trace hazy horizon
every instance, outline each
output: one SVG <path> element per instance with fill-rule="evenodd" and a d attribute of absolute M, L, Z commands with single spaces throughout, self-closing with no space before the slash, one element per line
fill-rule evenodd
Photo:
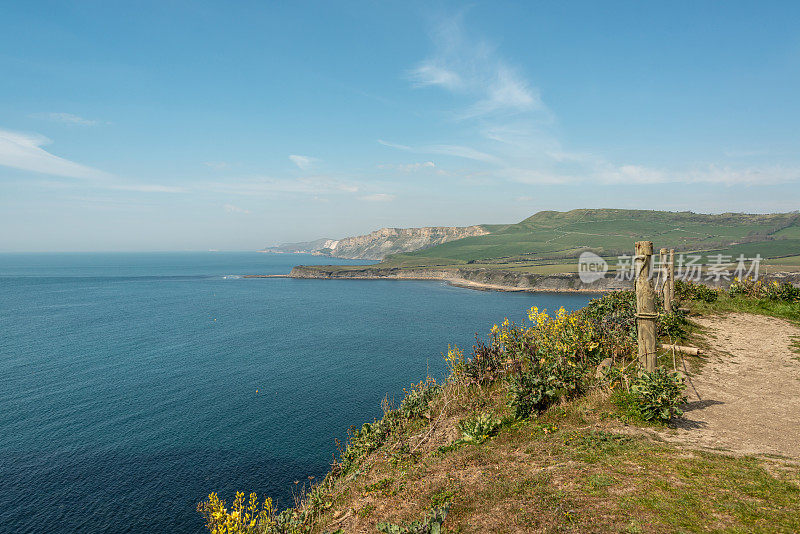
<path fill-rule="evenodd" d="M 517 222 L 539 211 L 611 207 L 711 213 L 734 212 L 761 213 L 795 211 L 800 197 L 800 36 L 795 28 L 800 6 L 795 2 L 751 3 L 491 3 L 362 2 L 277 4 L 200 2 L 191 4 L 82 2 L 75 3 L 26 2 L 6 5 L 0 27 L 0 199 L 0 252 L 189 251 L 250 251 L 276 244 L 365 234 L 382 227 L 461 226 Z"/>

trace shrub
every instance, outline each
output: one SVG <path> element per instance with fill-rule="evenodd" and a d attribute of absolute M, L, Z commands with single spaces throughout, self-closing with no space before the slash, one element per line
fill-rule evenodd
<path fill-rule="evenodd" d="M 666 312 L 659 315 L 657 325 L 659 335 L 666 335 L 675 338 L 681 338 L 685 336 L 686 332 L 687 321 L 685 315 L 682 311 L 676 309 L 671 312 Z"/>
<path fill-rule="evenodd" d="M 683 413 L 678 406 L 685 403 L 686 399 L 683 395 L 683 391 L 686 387 L 681 376 L 674 372 L 670 372 L 663 368 L 659 368 L 652 372 L 641 371 L 631 387 L 631 391 L 635 396 L 640 414 L 644 420 L 665 423 L 669 422 L 672 417 L 679 416 Z"/>
<path fill-rule="evenodd" d="M 773 281 L 764 288 L 764 297 L 770 300 L 790 302 L 800 301 L 800 288 L 796 287 L 788 282 L 780 284 L 777 281 Z"/>
<path fill-rule="evenodd" d="M 565 361 L 560 358 L 550 359 L 544 358 L 537 362 L 531 362 L 530 366 L 512 378 L 510 389 L 512 396 L 511 405 L 515 410 L 515 417 L 520 418 L 526 418 L 535 412 L 541 412 L 562 398 L 578 393 L 583 387 L 584 369 L 571 361 Z"/>
<path fill-rule="evenodd" d="M 606 332 L 617 332 L 625 334 L 634 339 L 636 338 L 636 300 L 634 291 L 627 290 L 610 293 L 598 299 L 593 299 L 582 311 L 585 317 L 593 322 L 602 330 Z"/>
<path fill-rule="evenodd" d="M 237 492 L 230 511 L 226 507 L 226 503 L 218 498 L 217 493 L 211 493 L 207 500 L 198 504 L 197 510 L 204 516 L 208 530 L 213 534 L 234 534 L 269 533 L 276 532 L 275 528 L 277 525 L 271 499 L 267 498 L 259 505 L 256 493 L 251 493 L 246 505 L 243 492 Z"/>
<path fill-rule="evenodd" d="M 680 300 L 697 300 L 709 303 L 717 301 L 718 293 L 716 290 L 704 285 L 682 280 L 675 280 L 675 295 Z"/>
<path fill-rule="evenodd" d="M 476 336 L 476 342 L 473 348 L 473 356 L 464 363 L 463 368 L 463 374 L 468 383 L 480 384 L 480 385 L 493 382 L 505 374 L 509 362 L 514 363 L 505 354 L 503 348 L 497 343 L 486 344 Z"/>
<path fill-rule="evenodd" d="M 399 525 L 386 522 L 382 522 L 377 524 L 378 531 L 389 534 L 440 534 L 442 525 L 447 515 L 450 505 L 448 502 L 443 505 L 432 509 L 428 512 L 423 520 L 404 525 Z"/>
<path fill-rule="evenodd" d="M 501 425 L 501 420 L 490 413 L 483 413 L 463 421 L 459 425 L 459 430 L 461 431 L 464 441 L 471 442 L 478 444 L 485 442 L 488 438 L 497 433 Z"/>
<path fill-rule="evenodd" d="M 422 416 L 428 408 L 430 402 L 438 392 L 440 388 L 433 378 L 429 377 L 424 381 L 422 381 L 417 384 L 413 384 L 409 390 L 404 389 L 406 395 L 401 404 L 399 410 L 402 416 L 408 419 L 414 419 Z"/>
<path fill-rule="evenodd" d="M 754 282 L 751 277 L 741 280 L 737 276 L 731 284 L 728 289 L 729 296 L 734 297 L 740 296 L 754 298 L 760 298 L 763 293 L 763 286 L 761 281 Z"/>

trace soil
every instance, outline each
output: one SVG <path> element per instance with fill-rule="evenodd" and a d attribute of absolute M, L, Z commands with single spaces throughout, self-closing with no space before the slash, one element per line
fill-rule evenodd
<path fill-rule="evenodd" d="M 738 313 L 728 315 L 697 318 L 695 322 L 703 328 L 705 341 L 712 349 L 705 352 L 706 363 L 698 373 L 687 377 L 688 406 L 684 407 L 685 414 L 677 423 L 677 429 L 661 435 L 668 441 L 676 441 L 699 447 L 730 451 L 735 453 L 800 459 L 800 355 L 792 350 L 793 339 L 800 335 L 800 329 L 787 321 L 770 317 Z"/>

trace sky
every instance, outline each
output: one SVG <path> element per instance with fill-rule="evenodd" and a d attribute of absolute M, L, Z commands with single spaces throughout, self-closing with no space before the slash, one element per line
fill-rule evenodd
<path fill-rule="evenodd" d="M 153 1 L 0 1 L 0 251 L 254 250 L 278 243 L 363 234 L 382 227 L 443 226 L 517 222 L 538 211 L 612 207 L 714 213 L 795 211 L 800 201 L 800 2 L 665 2 L 378 2 L 214 2 L 165 0 Z"/>

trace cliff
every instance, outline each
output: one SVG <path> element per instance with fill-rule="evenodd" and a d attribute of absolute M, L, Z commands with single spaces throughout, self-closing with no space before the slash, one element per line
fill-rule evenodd
<path fill-rule="evenodd" d="M 412 268 L 373 267 L 338 269 L 334 266 L 295 266 L 289 276 L 293 278 L 354 279 L 440 280 L 445 281 L 453 285 L 477 289 L 505 291 L 525 291 L 568 292 L 575 291 L 600 292 L 631 288 L 631 282 L 619 281 L 610 277 L 601 279 L 591 284 L 584 284 L 576 273 L 568 273 L 544 275 L 484 268 L 444 268 L 440 269 Z"/>
<path fill-rule="evenodd" d="M 483 226 L 476 225 L 467 227 L 431 227 L 409 228 L 384 228 L 365 235 L 344 238 L 339 240 L 321 239 L 315 241 L 298 243 L 289 243 L 267 248 L 263 252 L 284 253 L 311 253 L 347 259 L 357 259 L 380 260 L 391 254 L 412 252 L 463 238 L 485 235 L 489 233 Z"/>

